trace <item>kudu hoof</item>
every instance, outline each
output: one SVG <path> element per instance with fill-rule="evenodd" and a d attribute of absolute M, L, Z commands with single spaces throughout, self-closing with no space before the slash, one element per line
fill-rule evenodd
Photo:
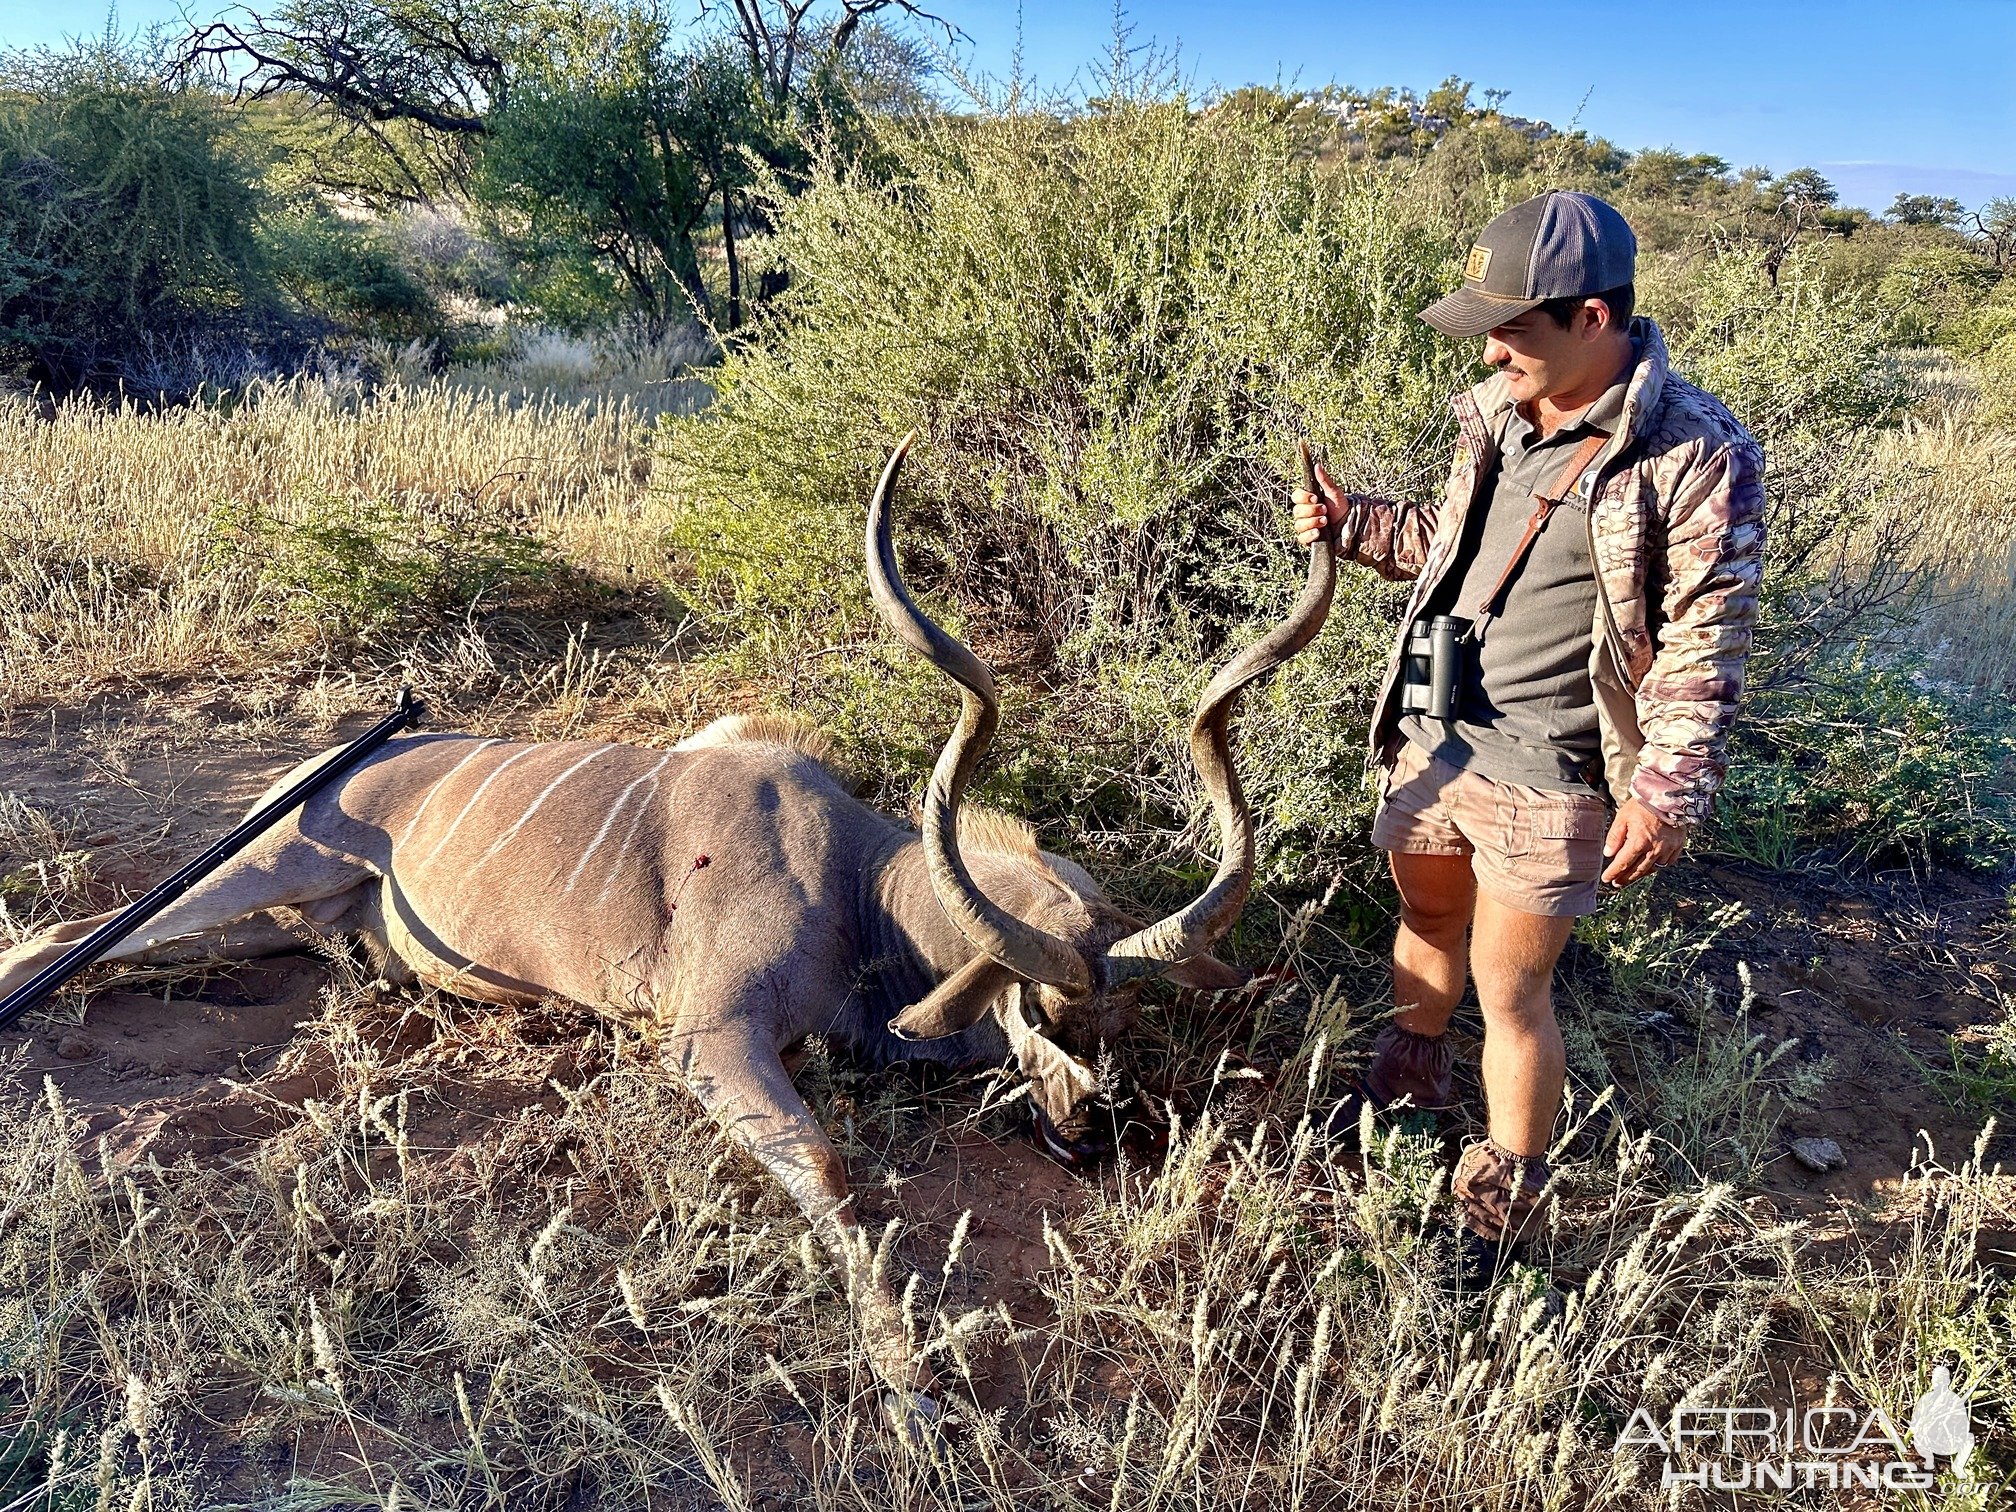
<path fill-rule="evenodd" d="M 908 1451 L 928 1454 L 946 1443 L 947 1418 L 934 1397 L 925 1392 L 893 1389 L 883 1395 L 883 1408 L 892 1426 Z"/>

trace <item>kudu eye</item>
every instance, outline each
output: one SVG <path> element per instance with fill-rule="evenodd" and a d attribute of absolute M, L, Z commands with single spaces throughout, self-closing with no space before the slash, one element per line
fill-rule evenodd
<path fill-rule="evenodd" d="M 1046 984 L 1029 984 L 1024 987 L 1027 1021 L 1038 1027 L 1055 1028 L 1075 1012 L 1093 1001 L 1101 991 L 1096 985 L 1088 991 L 1074 993 Z M 1030 997 L 1035 999 L 1033 1004 L 1028 1003 Z"/>
<path fill-rule="evenodd" d="M 1055 1023 L 1060 996 L 1055 990 L 1036 983 L 1024 982 L 1019 989 L 1019 1002 L 1025 1025 L 1040 1031 L 1048 1031 Z"/>

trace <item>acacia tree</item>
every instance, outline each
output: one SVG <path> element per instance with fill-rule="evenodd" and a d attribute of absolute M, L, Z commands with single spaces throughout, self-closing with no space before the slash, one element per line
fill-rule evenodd
<path fill-rule="evenodd" d="M 1836 210 L 1839 194 L 1834 185 L 1814 168 L 1802 167 L 1791 171 L 1760 190 L 1768 212 L 1762 235 L 1764 246 L 1763 266 L 1772 285 L 1776 287 L 1784 261 L 1804 238 L 1817 231 L 1851 235 L 1857 220 L 1848 212 Z"/>
<path fill-rule="evenodd" d="M 694 235 L 705 222 L 738 120 L 732 112 L 737 81 L 723 80 L 701 59 L 688 60 L 675 53 L 667 24 L 654 17 L 632 13 L 597 27 L 566 52 L 555 53 L 546 67 L 521 79 L 505 107 L 489 113 L 473 187 L 477 200 L 535 247 L 588 246 L 619 272 L 637 308 L 656 324 L 707 306 Z"/>
<path fill-rule="evenodd" d="M 324 106 L 344 134 L 370 143 L 378 171 L 371 181 L 343 185 L 389 198 L 429 202 L 466 191 L 473 160 L 472 143 L 487 132 L 492 113 L 507 106 L 517 78 L 555 41 L 576 35 L 587 15 L 580 0 L 285 0 L 271 11 L 241 5 L 190 34 L 181 47 L 180 68 L 229 86 L 243 99 L 307 98 Z"/>
<path fill-rule="evenodd" d="M 781 113 L 792 107 L 801 86 L 800 69 L 807 59 L 830 61 L 846 53 L 868 19 L 891 11 L 941 27 L 949 39 L 960 34 L 947 21 L 912 0 L 840 0 L 838 18 L 832 18 L 820 0 L 700 0 L 702 17 L 729 15 L 734 33 L 746 54 L 751 73 L 759 79 L 772 109 Z"/>
<path fill-rule="evenodd" d="M 1899 192 L 1884 217 L 1893 224 L 1923 226 L 1956 227 L 1965 213 L 1959 200 L 1949 197 Z"/>
<path fill-rule="evenodd" d="M 1969 216 L 1973 235 L 1980 240 L 1997 268 L 2016 267 L 2016 197 L 2000 197 L 1991 200 Z"/>
<path fill-rule="evenodd" d="M 700 35 L 679 26 L 659 0 L 284 0 L 268 12 L 243 7 L 190 34 L 182 66 L 230 83 L 243 97 L 313 99 L 340 128 L 345 168 L 323 182 L 374 200 L 458 200 L 490 211 L 525 249 L 553 258 L 586 251 L 612 271 L 632 305 L 657 322 L 706 304 L 695 235 L 719 206 L 727 261 L 729 325 L 740 323 L 743 299 L 737 218 L 764 214 L 746 195 L 758 162 L 789 173 L 805 161 L 798 139 L 804 124 L 855 108 L 850 54 L 862 57 L 869 97 L 898 98 L 888 80 L 913 78 L 922 64 L 869 21 L 883 11 L 936 21 L 913 0 L 832 0 L 699 0 Z"/>
<path fill-rule="evenodd" d="M 181 379 L 164 376 L 170 350 L 214 338 L 242 347 L 273 295 L 257 229 L 269 206 L 258 161 L 220 101 L 202 90 L 162 85 L 153 58 L 108 37 L 68 51 L 0 55 L 0 355 L 59 386 L 119 379 L 178 387 Z M 157 377 L 144 376 L 143 357 Z"/>
<path fill-rule="evenodd" d="M 758 161 L 775 161 L 785 135 L 756 82 L 731 47 L 717 46 L 699 50 L 679 60 L 682 110 L 679 117 L 688 150 L 704 170 L 719 204 L 727 282 L 727 326 L 731 331 L 742 325 L 743 285 L 736 227 L 746 194 L 756 176 Z"/>
<path fill-rule="evenodd" d="M 297 94 L 322 102 L 347 125 L 378 142 L 407 188 L 422 198 L 435 190 L 428 174 L 452 188 L 462 188 L 471 165 L 464 147 L 490 130 L 492 115 L 508 107 L 520 78 L 551 78 L 555 56 L 588 57 L 581 44 L 613 28 L 654 28 L 669 37 L 678 25 L 661 0 L 284 0 L 269 10 L 243 5 L 192 31 L 181 48 L 180 66 L 226 84 L 247 98 Z M 774 113 L 787 116 L 821 81 L 813 77 L 879 36 L 871 21 L 887 13 L 935 24 L 955 38 L 958 30 L 912 0 L 800 0 L 696 0 L 702 30 L 720 22 L 747 59 L 747 71 Z M 436 137 L 422 149 L 431 160 L 417 165 L 402 126 Z"/>
<path fill-rule="evenodd" d="M 1685 154 L 1669 149 L 1644 149 L 1632 154 L 1625 170 L 1625 180 L 1631 190 L 1646 197 L 1687 202 L 1727 175 L 1731 166 L 1726 160 L 1708 153 Z"/>

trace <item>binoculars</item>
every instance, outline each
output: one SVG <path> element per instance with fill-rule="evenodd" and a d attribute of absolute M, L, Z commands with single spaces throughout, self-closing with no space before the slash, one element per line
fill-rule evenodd
<path fill-rule="evenodd" d="M 1400 712 L 1413 713 L 1445 721 L 1455 719 L 1462 680 L 1462 659 L 1473 621 L 1455 616 L 1439 615 L 1416 619 L 1409 627 L 1403 649 L 1400 685 Z"/>

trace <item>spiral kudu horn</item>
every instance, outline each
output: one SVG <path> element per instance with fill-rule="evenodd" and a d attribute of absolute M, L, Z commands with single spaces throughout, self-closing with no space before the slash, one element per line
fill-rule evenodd
<path fill-rule="evenodd" d="M 1156 975 L 1205 951 L 1233 925 L 1248 896 L 1254 864 L 1255 842 L 1251 815 L 1232 756 L 1229 725 L 1237 697 L 1246 686 L 1276 668 L 1305 647 L 1322 628 L 1330 608 L 1335 582 L 1335 551 L 1328 537 L 1320 537 L 1312 548 L 1305 587 L 1285 620 L 1226 664 L 1210 681 L 1197 706 L 1189 735 L 1193 761 L 1212 803 L 1224 846 L 1216 874 L 1205 891 L 1184 908 L 1111 945 L 1101 966 L 1108 985 Z M 1314 471 L 1306 443 L 1299 446 L 1306 489 L 1316 493 Z"/>
<path fill-rule="evenodd" d="M 998 703 L 991 671 L 967 648 L 924 615 L 903 587 L 892 543 L 889 507 L 898 473 L 916 434 L 912 432 L 898 444 L 886 465 L 870 504 L 866 538 L 867 573 L 875 605 L 893 632 L 959 686 L 962 700 L 961 716 L 933 771 L 924 805 L 922 835 L 929 876 L 942 909 L 978 950 L 1025 979 L 1049 984 L 1076 996 L 1091 990 L 1091 969 L 1084 955 L 1060 939 L 1011 915 L 988 898 L 974 881 L 962 857 L 957 834 L 957 812 L 970 775 L 987 750 L 998 721 Z"/>

